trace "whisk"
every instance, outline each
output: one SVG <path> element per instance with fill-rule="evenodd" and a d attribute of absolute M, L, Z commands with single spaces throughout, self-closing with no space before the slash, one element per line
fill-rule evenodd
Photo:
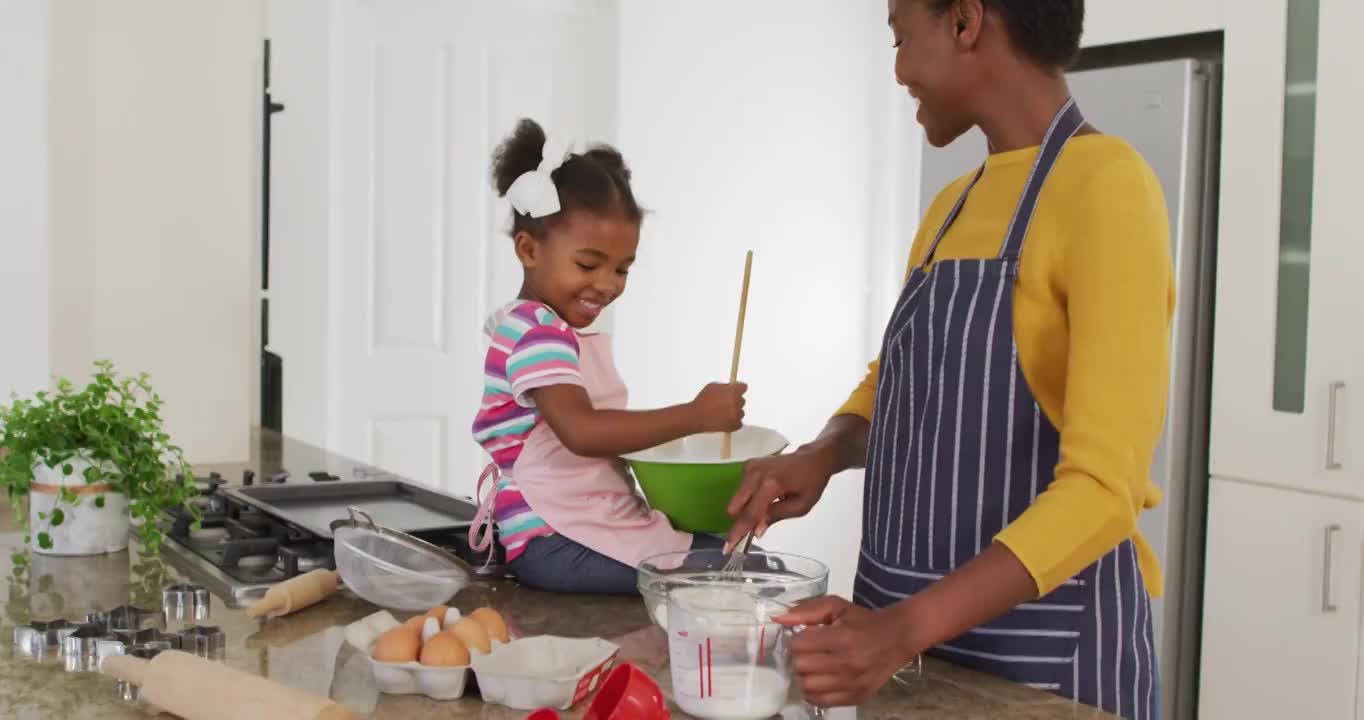
<path fill-rule="evenodd" d="M 735 547 L 720 572 L 721 580 L 736 581 L 741 579 L 744 568 L 746 555 L 752 543 L 754 533 L 751 529 L 745 536 L 743 541 Z"/>

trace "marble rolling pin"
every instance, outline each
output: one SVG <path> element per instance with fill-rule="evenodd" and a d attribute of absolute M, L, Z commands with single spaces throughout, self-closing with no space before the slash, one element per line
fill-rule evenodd
<path fill-rule="evenodd" d="M 317 569 L 272 586 L 260 600 L 247 609 L 248 616 L 255 618 L 263 617 L 272 618 L 282 616 L 318 603 L 336 591 L 338 585 L 339 577 L 335 571 L 326 569 Z"/>
<path fill-rule="evenodd" d="M 111 656 L 101 663 L 101 672 L 138 686 L 143 700 L 156 707 L 190 720 L 236 720 L 243 717 L 258 720 L 355 720 L 355 715 L 347 708 L 327 698 L 313 695 L 265 678 L 240 671 L 223 664 L 178 651 L 163 651 L 150 660 L 128 656 Z"/>

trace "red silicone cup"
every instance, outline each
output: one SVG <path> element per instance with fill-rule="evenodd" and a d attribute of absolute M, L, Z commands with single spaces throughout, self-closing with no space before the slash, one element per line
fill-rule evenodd
<path fill-rule="evenodd" d="M 527 720 L 560 720 L 560 715 L 554 708 L 542 708 L 531 713 L 527 718 Z"/>
<path fill-rule="evenodd" d="M 583 720 L 671 720 L 666 700 L 657 684 L 642 671 L 631 664 L 625 663 L 616 667 L 603 683 L 584 716 Z"/>

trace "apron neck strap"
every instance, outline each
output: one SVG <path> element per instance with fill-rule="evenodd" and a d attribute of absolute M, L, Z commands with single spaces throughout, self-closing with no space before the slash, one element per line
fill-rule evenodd
<path fill-rule="evenodd" d="M 1009 225 L 999 253 L 1000 258 L 1016 260 L 1020 255 L 1043 184 L 1057 160 L 1064 145 L 1086 122 L 1073 98 L 1069 98 L 1054 117 L 1047 131 Z M 982 163 L 944 221 L 926 255 L 922 266 L 927 266 L 932 260 L 940 243 L 959 215 L 969 194 L 984 173 L 986 165 Z"/>
<path fill-rule="evenodd" d="M 1011 221 L 999 254 L 1002 259 L 1017 260 L 1021 254 L 1026 236 L 1031 223 L 1042 187 L 1054 166 L 1065 144 L 1086 122 L 1074 99 L 1070 98 L 1057 113 L 1045 136 Z"/>

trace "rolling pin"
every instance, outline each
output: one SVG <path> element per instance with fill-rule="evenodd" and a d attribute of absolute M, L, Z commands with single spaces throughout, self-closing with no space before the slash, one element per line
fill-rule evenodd
<path fill-rule="evenodd" d="M 317 603 L 332 594 L 337 588 L 339 577 L 335 571 L 326 569 L 317 569 L 275 585 L 269 589 L 263 597 L 246 611 L 249 617 L 256 618 L 263 616 L 270 618 L 286 615 Z"/>
<path fill-rule="evenodd" d="M 245 717 L 261 720 L 355 720 L 355 716 L 348 708 L 333 701 L 215 662 L 179 651 L 167 650 L 150 660 L 129 656 L 111 656 L 102 662 L 100 671 L 139 686 L 142 699 L 150 704 L 188 720 L 235 720 Z"/>

